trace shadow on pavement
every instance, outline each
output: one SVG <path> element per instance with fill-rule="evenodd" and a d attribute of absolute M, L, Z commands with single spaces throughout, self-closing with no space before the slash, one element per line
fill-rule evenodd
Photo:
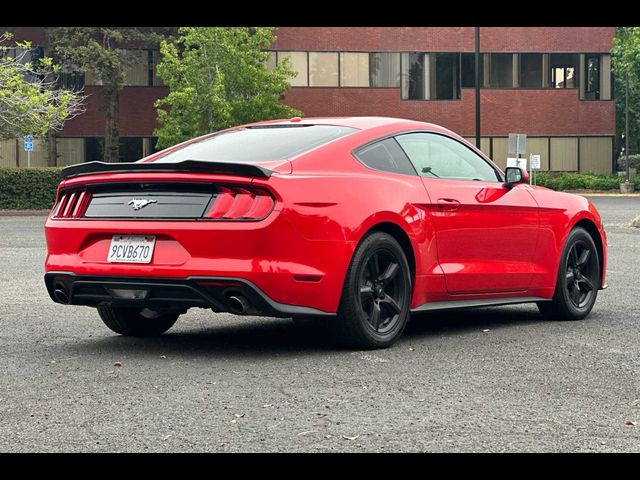
<path fill-rule="evenodd" d="M 160 337 L 150 338 L 123 337 L 115 334 L 102 338 L 84 340 L 74 345 L 74 349 L 103 353 L 116 352 L 120 354 L 127 351 L 137 354 L 147 354 L 151 356 L 170 355 L 183 357 L 198 356 L 231 357 L 255 357 L 302 353 L 306 354 L 348 353 L 352 351 L 337 344 L 322 324 L 309 323 L 297 324 L 289 319 L 269 319 L 247 318 L 247 323 L 236 323 L 232 325 L 216 326 L 214 318 L 210 328 L 169 331 Z M 399 342 L 409 341 L 413 344 L 445 332 L 456 334 L 485 329 L 508 328 L 521 328 L 528 324 L 543 322 L 535 307 L 527 309 L 508 307 L 490 309 L 435 312 L 413 316 Z"/>

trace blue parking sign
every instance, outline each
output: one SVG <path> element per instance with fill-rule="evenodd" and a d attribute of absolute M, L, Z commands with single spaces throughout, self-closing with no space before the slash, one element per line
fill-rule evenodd
<path fill-rule="evenodd" d="M 33 151 L 33 136 L 31 135 L 25 135 L 24 138 L 24 150 L 25 152 L 29 152 Z"/>

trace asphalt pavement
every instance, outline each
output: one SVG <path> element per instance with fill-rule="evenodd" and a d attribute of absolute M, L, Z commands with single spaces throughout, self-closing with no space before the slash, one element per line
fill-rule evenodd
<path fill-rule="evenodd" d="M 511 306 L 424 315 L 411 320 L 401 340 L 390 349 L 364 352 L 335 349 L 311 327 L 299 326 L 288 320 L 214 314 L 203 309 L 190 309 L 166 335 L 155 339 L 133 339 L 115 335 L 104 326 L 92 308 L 57 305 L 49 299 L 42 280 L 45 251 L 42 216 L 0 216 L 0 452 L 123 452 L 213 451 L 218 452 L 305 452 L 542 451 L 579 452 L 640 451 L 640 231 L 626 224 L 640 212 L 640 198 L 593 197 L 604 219 L 609 241 L 608 289 L 600 292 L 592 315 L 580 322 L 545 322 L 534 305 Z"/>

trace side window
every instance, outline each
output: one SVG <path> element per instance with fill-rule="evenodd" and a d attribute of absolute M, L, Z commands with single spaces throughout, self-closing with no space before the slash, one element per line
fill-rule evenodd
<path fill-rule="evenodd" d="M 355 157 L 369 168 L 394 173 L 412 175 L 416 174 L 411 162 L 403 150 L 393 138 L 389 138 L 384 140 L 373 143 L 360 148 L 354 152 Z"/>
<path fill-rule="evenodd" d="M 430 133 L 410 133 L 396 136 L 396 139 L 413 164 L 419 175 L 432 178 L 442 178 L 462 180 L 476 180 L 494 182 L 500 181 L 498 174 L 490 164 L 468 147 L 457 141 L 442 135 Z"/>

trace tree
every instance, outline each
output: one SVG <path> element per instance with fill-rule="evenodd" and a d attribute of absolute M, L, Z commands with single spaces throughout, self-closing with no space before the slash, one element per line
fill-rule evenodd
<path fill-rule="evenodd" d="M 103 98 L 102 107 L 106 121 L 105 130 L 104 161 L 116 163 L 119 159 L 119 91 L 123 85 L 126 71 L 139 59 L 135 51 L 144 48 L 156 48 L 162 38 L 170 34 L 174 29 L 170 27 L 157 29 L 129 27 L 46 27 L 45 31 L 50 45 L 54 48 L 55 54 L 63 60 L 75 63 L 81 70 L 92 73 L 103 84 L 102 93 Z"/>
<path fill-rule="evenodd" d="M 275 38 L 272 27 L 180 27 L 178 31 L 178 38 L 161 43 L 162 60 L 158 67 L 158 74 L 170 90 L 170 94 L 156 102 L 160 127 L 155 132 L 160 147 L 167 147 L 193 137 L 239 124 L 262 120 L 298 116 L 300 112 L 280 102 L 289 86 L 287 79 L 295 76 L 287 60 L 281 62 L 271 71 L 265 66 L 270 54 L 265 49 L 271 46 Z"/>
<path fill-rule="evenodd" d="M 624 144 L 622 140 L 625 128 L 625 118 L 626 82 L 628 77 L 629 87 L 629 139 L 630 151 L 640 152 L 640 27 L 617 27 L 612 54 L 612 64 L 615 75 L 617 141 L 616 156 L 617 159 Z"/>
<path fill-rule="evenodd" d="M 0 140 L 10 139 L 29 134 L 39 137 L 45 136 L 47 132 L 61 130 L 66 120 L 82 112 L 84 97 L 72 91 L 56 88 L 56 78 L 59 67 L 47 56 L 33 63 L 30 62 L 31 43 L 27 42 L 17 42 L 9 47 L 10 33 L 0 34 Z"/>

